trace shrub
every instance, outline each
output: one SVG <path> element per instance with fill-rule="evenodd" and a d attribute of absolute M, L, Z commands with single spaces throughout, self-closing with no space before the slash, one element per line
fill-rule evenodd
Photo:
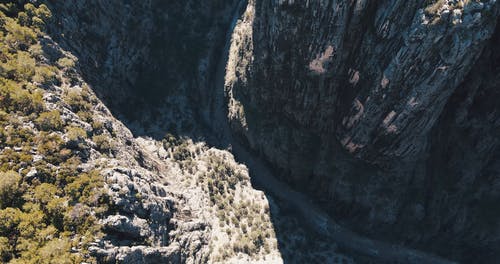
<path fill-rule="evenodd" d="M 70 105 L 71 109 L 75 112 L 83 111 L 87 111 L 91 109 L 91 104 L 87 101 L 89 100 L 88 95 L 77 90 L 69 90 L 66 95 L 64 99 L 67 104 Z"/>
<path fill-rule="evenodd" d="M 71 246 L 71 241 L 67 238 L 62 238 L 64 239 L 58 238 L 60 239 L 54 239 L 48 242 L 41 248 L 38 250 L 37 254 L 42 263 L 52 263 L 63 264 L 80 263 L 82 259 L 76 255 L 70 254 Z"/>
<path fill-rule="evenodd" d="M 36 35 L 34 31 L 28 27 L 22 26 L 14 21 L 13 19 L 6 19 L 4 27 L 8 33 L 5 38 L 5 42 L 9 45 L 9 47 L 15 50 L 27 50 L 30 46 L 36 42 Z"/>
<path fill-rule="evenodd" d="M 4 263 L 8 262 L 9 259 L 12 258 L 12 247 L 9 242 L 9 239 L 6 237 L 0 237 L 0 261 Z"/>
<path fill-rule="evenodd" d="M 185 142 L 183 143 L 174 149 L 173 154 L 173 158 L 178 161 L 182 161 L 185 160 L 191 156 L 191 154 L 188 148 L 188 144 Z"/>
<path fill-rule="evenodd" d="M 97 120 L 93 120 L 91 123 L 91 124 L 94 134 L 99 134 L 103 132 L 104 128 L 104 124 L 101 122 Z"/>
<path fill-rule="evenodd" d="M 77 141 L 84 140 L 87 136 L 87 134 L 85 130 L 79 127 L 71 126 L 67 128 L 67 133 L 69 140 L 73 140 Z"/>
<path fill-rule="evenodd" d="M 84 148 L 85 139 L 87 138 L 87 132 L 83 129 L 79 127 L 73 126 L 69 126 L 71 127 L 67 127 L 66 135 L 68 136 L 68 140 L 67 147 L 70 148 Z"/>
<path fill-rule="evenodd" d="M 75 66 L 75 61 L 70 58 L 66 57 L 62 57 L 64 58 L 61 58 L 57 61 L 57 65 L 62 68 L 71 68 Z"/>
<path fill-rule="evenodd" d="M 51 110 L 53 111 L 41 113 L 40 115 L 35 121 L 39 129 L 46 131 L 61 130 L 63 126 L 63 124 L 60 113 L 58 110 Z"/>
<path fill-rule="evenodd" d="M 9 207 L 8 208 L 1 210 L 0 211 L 0 236 L 3 237 L 11 237 L 17 233 L 17 227 L 21 221 L 22 212 L 17 208 L 13 208 Z"/>
<path fill-rule="evenodd" d="M 27 115 L 28 115 L 34 112 L 38 112 L 43 111 L 44 105 L 41 92 L 37 90 L 35 91 L 30 91 L 24 88 L 18 83 L 14 81 L 2 78 L 0 78 L 0 110 L 14 113 L 19 111 Z"/>
<path fill-rule="evenodd" d="M 444 5 L 446 1 L 444 0 L 438 0 L 433 3 L 429 5 L 425 8 L 425 13 L 429 15 L 436 15 L 440 8 Z"/>
<path fill-rule="evenodd" d="M 33 77 L 35 73 L 36 63 L 35 59 L 31 57 L 31 55 L 27 52 L 18 51 L 16 55 L 16 60 L 11 60 L 10 62 L 17 64 L 10 69 L 13 71 L 14 75 L 17 80 L 25 80 L 30 81 L 32 77 Z"/>
<path fill-rule="evenodd" d="M 36 82 L 43 84 L 47 84 L 54 83 L 57 81 L 57 77 L 56 73 L 57 69 L 53 66 L 48 66 L 42 65 L 44 66 L 39 66 L 35 68 L 35 76 L 33 77 L 33 81 Z"/>
<path fill-rule="evenodd" d="M 66 186 L 64 190 L 71 197 L 74 202 L 79 202 L 90 206 L 94 206 L 98 204 L 99 200 L 104 195 L 104 191 L 102 189 L 104 185 L 104 182 L 98 171 L 90 171 L 92 172 L 84 173 L 80 174 L 74 181 Z"/>
<path fill-rule="evenodd" d="M 45 160 L 50 163 L 54 164 L 58 164 L 64 161 L 68 157 L 70 153 L 65 152 L 63 148 L 64 142 L 59 135 L 55 134 L 49 134 L 45 132 L 37 136 L 36 141 L 39 154 L 43 155 Z"/>
<path fill-rule="evenodd" d="M 180 140 L 178 140 L 175 136 L 170 133 L 167 133 L 164 137 L 163 141 L 162 139 L 163 147 L 166 149 L 172 148 L 180 144 Z"/>
<path fill-rule="evenodd" d="M 108 152 L 112 150 L 114 146 L 113 145 L 108 139 L 107 136 L 103 135 L 97 135 L 92 137 L 92 141 L 96 144 L 97 149 L 102 152 Z"/>
<path fill-rule="evenodd" d="M 16 199 L 18 199 L 19 187 L 21 180 L 21 176 L 17 173 L 13 171 L 6 172 L 0 172 L 0 210 L 7 207 L 12 206 Z"/>
<path fill-rule="evenodd" d="M 35 11 L 35 15 L 44 21 L 48 21 L 52 18 L 52 14 L 51 12 L 45 4 L 41 4 Z"/>

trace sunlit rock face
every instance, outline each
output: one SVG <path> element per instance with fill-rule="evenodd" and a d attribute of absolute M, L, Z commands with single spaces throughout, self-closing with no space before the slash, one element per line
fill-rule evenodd
<path fill-rule="evenodd" d="M 252 0 L 234 33 L 226 80 L 229 102 L 229 117 L 236 132 L 254 149 L 274 165 L 286 181 L 312 194 L 336 216 L 345 220 L 358 230 L 434 250 L 457 259 L 468 260 L 480 256 L 488 260 L 498 255 L 500 215 L 492 212 L 499 195 L 499 139 L 498 58 L 499 33 L 498 26 L 499 4 L 495 1 L 439 1 L 425 4 L 421 1 L 278 1 Z"/>

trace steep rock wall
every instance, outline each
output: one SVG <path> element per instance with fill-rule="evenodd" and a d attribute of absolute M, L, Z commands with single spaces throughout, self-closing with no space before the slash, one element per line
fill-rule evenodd
<path fill-rule="evenodd" d="M 281 172 L 283 179 L 318 198 L 331 213 L 363 232 L 429 249 L 460 260 L 481 256 L 486 260 L 498 255 L 499 217 L 491 208 L 497 198 L 499 117 L 497 93 L 498 79 L 497 53 L 494 48 L 499 45 L 496 29 L 500 5 L 495 1 L 277 1 L 255 0 L 250 2 L 246 12 L 234 33 L 226 77 L 229 117 L 233 128 L 249 146 L 261 154 Z"/>
<path fill-rule="evenodd" d="M 206 87 L 211 80 L 208 77 L 219 57 L 229 22 L 237 1 L 170 1 L 149 0 L 145 1 L 49 1 L 50 7 L 54 12 L 54 20 L 49 29 L 53 37 L 64 46 L 73 51 L 79 59 L 79 65 L 87 80 L 92 83 L 99 96 L 106 101 L 107 105 L 121 114 L 130 104 L 162 105 L 166 97 L 182 96 L 192 101 L 191 105 L 204 106 L 208 99 Z"/>

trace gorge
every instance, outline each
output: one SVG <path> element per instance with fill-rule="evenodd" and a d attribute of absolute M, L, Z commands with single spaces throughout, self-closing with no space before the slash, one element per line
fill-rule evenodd
<path fill-rule="evenodd" d="M 44 112 L 60 112 L 61 125 L 45 127 L 39 121 L 43 114 L 0 109 L 0 120 L 5 129 L 0 131 L 0 176 L 18 181 L 23 190 L 22 201 L 0 203 L 0 219 L 8 219 L 7 208 L 19 208 L 21 214 L 29 214 L 26 204 L 39 202 L 41 210 L 51 216 L 41 230 L 55 229 L 53 236 L 72 245 L 66 250 L 77 257 L 69 262 L 129 263 L 496 263 L 500 257 L 500 122 L 500 3 L 495 0 L 303 0 L 123 1 L 51 0 L 43 1 L 2 1 L 4 46 L 12 45 L 8 37 L 15 34 L 7 25 L 14 18 L 25 28 L 40 16 L 29 5 L 52 12 L 30 45 L 40 45 L 40 53 L 17 46 L 18 52 L 28 52 L 38 66 L 55 66 L 55 81 L 42 81 L 30 76 L 22 87 L 33 85 L 42 96 Z M 70 152 L 79 159 L 75 175 L 97 171 L 101 195 L 88 203 L 79 197 L 60 203 L 65 213 L 54 221 L 48 203 L 27 197 L 31 190 L 48 183 L 60 189 L 49 196 L 51 200 L 75 193 L 67 191 L 72 181 L 51 180 L 37 162 L 41 159 L 50 176 L 59 179 L 71 157 L 56 162 L 46 157 L 37 139 L 26 145 L 10 140 L 9 127 L 29 127 L 34 135 L 44 132 L 60 137 L 61 148 L 50 153 Z M 31 256 L 11 238 L 23 232 L 0 226 L 0 259 L 4 262 L 27 259 Z M 65 225 L 80 207 L 94 218 L 98 231 L 81 234 Z M 17 166 L 12 153 L 26 150 L 33 158 Z M 2 78 L 22 82 L 7 73 L 9 68 L 2 63 Z M 50 244 L 50 238 L 34 255 L 42 256 Z M 31 22 L 23 22 L 21 12 L 27 14 Z M 13 170 L 20 176 L 6 176 Z"/>

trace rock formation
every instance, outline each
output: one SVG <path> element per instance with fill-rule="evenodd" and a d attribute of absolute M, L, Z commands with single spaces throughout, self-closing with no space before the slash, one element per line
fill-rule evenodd
<path fill-rule="evenodd" d="M 90 209 L 79 204 L 72 205 L 74 218 L 82 211 L 98 216 L 102 234 L 96 234 L 91 243 L 71 250 L 103 263 L 310 262 L 363 262 L 407 259 L 407 263 L 430 260 L 491 263 L 500 258 L 500 215 L 497 204 L 500 198 L 500 54 L 499 3 L 495 0 L 397 0 L 371 1 L 309 0 L 147 1 L 32 0 L 35 5 L 46 2 L 53 15 L 44 32 L 36 37 L 41 49 L 36 64 L 59 67 L 57 80 L 47 85 L 31 79 L 29 83 L 42 91 L 44 108 L 59 112 L 64 130 L 53 131 L 82 161 L 77 170 L 86 173 L 98 168 L 108 202 L 106 210 Z M 40 172 L 26 164 L 18 171 L 24 182 L 38 177 Z M 388 255 L 349 243 L 335 243 L 347 236 L 346 241 L 360 241 L 379 249 L 398 251 Z M 251 178 L 267 190 L 266 194 L 253 188 Z M 79 100 L 90 102 L 84 107 L 75 107 Z M 32 121 L 25 125 L 39 133 Z M 58 165 L 48 164 L 54 171 L 62 170 Z M 44 158 L 35 151 L 33 160 Z M 304 223 L 318 224 L 309 230 Z M 276 181 L 272 173 L 289 185 Z"/>
<path fill-rule="evenodd" d="M 498 200 L 498 157 L 499 149 L 498 79 L 498 26 L 499 4 L 495 1 L 256 1 L 250 1 L 243 20 L 235 29 L 226 78 L 229 115 L 234 130 L 255 150 L 276 167 L 284 180 L 304 191 L 311 193 L 333 215 L 355 229 L 374 237 L 397 241 L 466 262 L 497 259 L 500 239 L 499 215 L 494 212 L 494 201 Z"/>

